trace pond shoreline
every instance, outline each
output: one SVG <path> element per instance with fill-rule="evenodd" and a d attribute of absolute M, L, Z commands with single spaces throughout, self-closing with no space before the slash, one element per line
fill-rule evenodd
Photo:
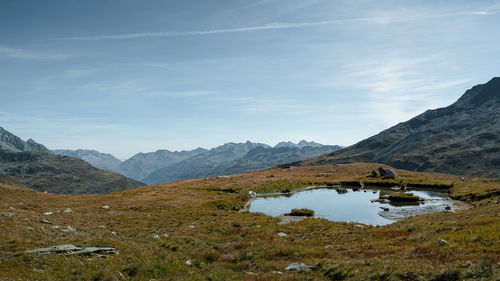
<path fill-rule="evenodd" d="M 450 212 L 467 209 L 471 207 L 464 202 L 451 199 L 448 194 L 444 194 L 445 190 L 437 190 L 430 188 L 411 188 L 408 190 L 424 191 L 430 193 L 442 194 L 444 198 L 428 198 L 412 206 L 406 205 L 400 206 L 386 202 L 378 202 L 381 204 L 388 204 L 388 207 L 380 207 L 381 210 L 376 214 L 387 221 L 383 224 L 391 224 L 402 219 L 413 216 L 426 214 L 443 211 Z M 386 191 L 400 191 L 400 189 L 381 187 L 372 187 L 358 188 L 340 185 L 328 186 L 310 186 L 294 190 L 290 192 L 278 192 L 257 194 L 251 191 L 252 198 L 247 201 L 244 206 L 239 212 L 250 212 L 252 202 L 260 198 L 269 198 L 285 196 L 290 197 L 298 193 L 320 189 L 329 190 L 336 190 L 339 196 L 344 193 L 361 192 L 366 193 L 370 191 L 373 193 L 378 193 Z M 281 219 L 280 225 L 300 221 L 306 218 L 324 218 L 331 221 L 351 223 L 353 222 L 372 225 L 380 225 L 375 223 L 358 222 L 356 219 L 344 221 L 345 220 L 334 220 L 327 218 L 329 216 L 316 215 L 313 217 L 295 217 L 287 216 L 285 212 L 279 215 L 270 215 Z M 338 190 L 341 189 L 342 194 Z M 377 200 L 371 200 L 372 202 Z M 373 213 L 373 210 L 369 212 Z"/>

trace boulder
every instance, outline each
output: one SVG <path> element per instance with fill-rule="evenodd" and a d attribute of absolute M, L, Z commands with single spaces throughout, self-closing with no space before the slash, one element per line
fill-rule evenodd
<path fill-rule="evenodd" d="M 378 171 L 383 178 L 395 178 L 397 175 L 395 171 L 391 169 L 387 169 L 379 166 Z"/>
<path fill-rule="evenodd" d="M 449 243 L 445 240 L 441 238 L 438 238 L 437 241 L 438 244 L 442 246 L 448 245 Z"/>
<path fill-rule="evenodd" d="M 118 254 L 117 248 L 107 247 L 79 247 L 69 244 L 65 244 L 63 245 L 59 245 L 46 248 L 42 248 L 31 250 L 25 251 L 25 253 L 54 253 L 75 254 L 92 254 L 96 253 L 103 254 Z"/>
<path fill-rule="evenodd" d="M 276 235 L 279 237 L 287 237 L 288 235 L 287 234 L 283 232 L 280 232 Z"/>
<path fill-rule="evenodd" d="M 312 266 L 302 263 L 290 263 L 285 269 L 285 271 L 304 272 L 308 272 L 315 268 Z"/>

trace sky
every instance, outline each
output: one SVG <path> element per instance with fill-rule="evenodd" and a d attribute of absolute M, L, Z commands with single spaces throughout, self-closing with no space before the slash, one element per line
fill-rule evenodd
<path fill-rule="evenodd" d="M 325 144 L 350 145 L 430 109 L 447 106 L 455 101 L 468 89 L 499 75 L 500 57 L 500 1 L 447 1 L 273 0 L 149 0 L 77 0 L 0 0 L 0 126 L 24 139 L 32 138 L 52 149 L 95 149 L 125 159 L 137 153 L 163 149 L 176 150 L 214 147 L 227 142 L 243 142 L 247 140 L 273 145 L 281 141 L 311 140 Z"/>

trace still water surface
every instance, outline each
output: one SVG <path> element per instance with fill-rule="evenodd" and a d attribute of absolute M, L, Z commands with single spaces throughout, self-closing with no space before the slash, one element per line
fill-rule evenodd
<path fill-rule="evenodd" d="M 356 222 L 374 225 L 386 225 L 394 222 L 395 220 L 384 218 L 381 207 L 392 209 L 399 208 L 393 211 L 400 211 L 405 208 L 409 210 L 417 208 L 433 208 L 441 212 L 445 205 L 443 200 L 448 199 L 447 195 L 435 192 L 418 190 L 411 190 L 413 194 L 425 199 L 431 199 L 422 204 L 417 204 L 402 206 L 391 205 L 386 203 L 371 202 L 379 198 L 380 190 L 364 190 L 354 191 L 351 189 L 343 189 L 345 193 L 339 192 L 334 189 L 324 189 L 317 189 L 299 192 L 292 195 L 273 197 L 257 197 L 250 205 L 250 212 L 260 212 L 272 216 L 278 216 L 289 212 L 293 209 L 300 208 L 305 208 L 313 210 L 317 216 L 333 221 L 340 222 Z"/>

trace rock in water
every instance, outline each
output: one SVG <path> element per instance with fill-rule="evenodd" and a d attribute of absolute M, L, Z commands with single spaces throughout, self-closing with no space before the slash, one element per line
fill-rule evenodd
<path fill-rule="evenodd" d="M 383 178 L 395 178 L 397 174 L 396 173 L 394 170 L 390 169 L 386 169 L 382 167 L 379 167 L 378 170 L 380 174 Z"/>

